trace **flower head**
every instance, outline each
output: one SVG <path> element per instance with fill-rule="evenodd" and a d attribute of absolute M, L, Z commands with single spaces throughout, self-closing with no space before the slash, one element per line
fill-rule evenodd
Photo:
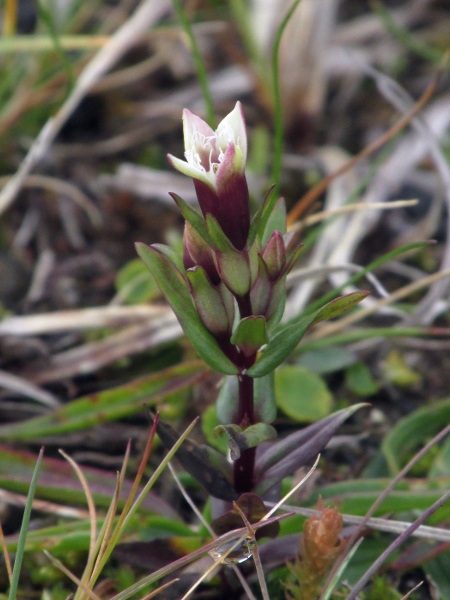
<path fill-rule="evenodd" d="M 233 245 L 239 250 L 243 249 L 247 240 L 250 224 L 249 196 L 247 184 L 244 172 L 247 154 L 247 137 L 245 123 L 241 104 L 237 102 L 235 109 L 223 119 L 214 132 L 207 123 L 187 109 L 183 110 L 183 125 L 186 161 L 168 154 L 168 158 L 174 168 L 193 179 L 201 209 L 205 217 L 209 213 L 214 216 Z"/>

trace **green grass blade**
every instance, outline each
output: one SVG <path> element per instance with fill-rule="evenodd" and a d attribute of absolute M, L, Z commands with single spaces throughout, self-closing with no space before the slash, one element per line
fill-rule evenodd
<path fill-rule="evenodd" d="M 172 0 L 173 7 L 184 30 L 189 40 L 193 59 L 206 108 L 206 119 L 211 128 L 215 129 L 215 121 L 213 103 L 208 83 L 206 68 L 199 48 L 197 43 L 189 20 L 181 4 L 180 0 Z"/>
<path fill-rule="evenodd" d="M 291 5 L 277 31 L 272 51 L 272 68 L 274 101 L 274 152 L 273 161 L 272 180 L 278 188 L 281 172 L 281 167 L 283 144 L 283 125 L 281 99 L 281 95 L 279 73 L 279 53 L 281 41 L 284 31 L 288 23 L 301 0 L 294 0 L 293 4 Z M 275 203 L 276 194 L 274 194 L 271 201 L 268 202 L 267 215 L 270 215 L 273 208 L 272 204 Z"/>
<path fill-rule="evenodd" d="M 44 449 L 42 447 L 39 454 L 33 474 L 30 485 L 21 526 L 17 549 L 14 564 L 11 583 L 8 600 L 15 600 L 17 595 L 18 585 L 24 553 L 33 500 L 37 484 L 40 467 L 42 461 Z"/>
<path fill-rule="evenodd" d="M 290 322 L 294 322 L 315 311 L 338 296 L 345 288 L 357 282 L 367 274 L 373 271 L 379 267 L 405 253 L 417 249 L 422 248 L 430 244 L 429 240 L 405 245 L 395 249 L 383 255 L 370 263 L 360 271 L 351 277 L 343 284 L 333 289 L 314 302 L 310 303 L 305 311 L 290 321 Z"/>
<path fill-rule="evenodd" d="M 59 435 L 71 432 L 83 430 L 105 422 L 119 419 L 141 411 L 144 404 L 154 404 L 182 392 L 202 379 L 205 373 L 204 367 L 199 361 L 174 366 L 115 388 L 88 395 L 70 402 L 47 415 L 37 417 L 21 422 L 0 426 L 0 439 L 5 440 L 34 440 L 50 435 Z"/>

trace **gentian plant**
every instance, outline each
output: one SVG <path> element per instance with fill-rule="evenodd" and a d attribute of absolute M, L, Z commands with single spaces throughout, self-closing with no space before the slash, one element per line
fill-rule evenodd
<path fill-rule="evenodd" d="M 283 198 L 272 204 L 270 190 L 260 208 L 252 215 L 250 209 L 249 193 L 245 172 L 247 153 L 247 134 L 242 107 L 239 101 L 232 112 L 225 117 L 214 132 L 203 120 L 186 109 L 183 113 L 185 160 L 169 155 L 169 161 L 175 169 L 193 179 L 201 212 L 196 210 L 175 194 L 171 194 L 186 220 L 183 242 L 183 257 L 166 246 L 137 244 L 137 251 L 151 272 L 196 351 L 208 365 L 225 376 L 216 404 L 217 415 L 221 423 L 216 433 L 228 435 L 232 465 L 212 447 L 185 444 L 178 455 L 185 468 L 204 485 L 213 497 L 231 501 L 248 492 L 264 498 L 282 479 L 313 458 L 327 443 L 338 427 L 358 407 L 352 407 L 334 414 L 279 441 L 275 441 L 277 431 L 269 424 L 275 419 L 274 369 L 287 358 L 309 328 L 319 321 L 336 316 L 361 301 L 368 292 L 357 292 L 337 299 L 314 312 L 308 311 L 287 323 L 282 323 L 286 296 L 286 277 L 299 256 L 301 247 L 286 227 L 286 206 Z M 177 434 L 167 425 L 160 422 L 158 432 L 164 443 L 170 444 Z"/>

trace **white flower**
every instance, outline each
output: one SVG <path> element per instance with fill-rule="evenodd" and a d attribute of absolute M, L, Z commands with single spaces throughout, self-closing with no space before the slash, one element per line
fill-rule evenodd
<path fill-rule="evenodd" d="M 213 190 L 219 192 L 220 183 L 221 179 L 228 179 L 233 172 L 243 175 L 247 156 L 247 137 L 242 105 L 237 101 L 235 108 L 220 123 L 214 133 L 207 123 L 187 109 L 183 110 L 183 125 L 186 162 L 171 155 L 167 156 L 175 169 L 188 176 L 203 182 Z"/>

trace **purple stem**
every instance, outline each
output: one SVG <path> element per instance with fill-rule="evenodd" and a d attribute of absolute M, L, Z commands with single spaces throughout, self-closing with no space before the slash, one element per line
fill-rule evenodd
<path fill-rule="evenodd" d="M 254 379 L 242 373 L 239 377 L 239 410 L 236 422 L 240 427 L 245 428 L 254 424 Z M 234 462 L 234 486 L 237 492 L 241 494 L 252 490 L 253 483 L 256 447 L 241 451 L 241 456 Z M 252 315 L 250 297 L 248 293 L 246 296 L 237 298 L 241 316 L 243 318 Z M 240 356 L 239 366 L 242 371 L 247 369 L 254 364 L 256 358 L 256 354 L 250 357 Z"/>

